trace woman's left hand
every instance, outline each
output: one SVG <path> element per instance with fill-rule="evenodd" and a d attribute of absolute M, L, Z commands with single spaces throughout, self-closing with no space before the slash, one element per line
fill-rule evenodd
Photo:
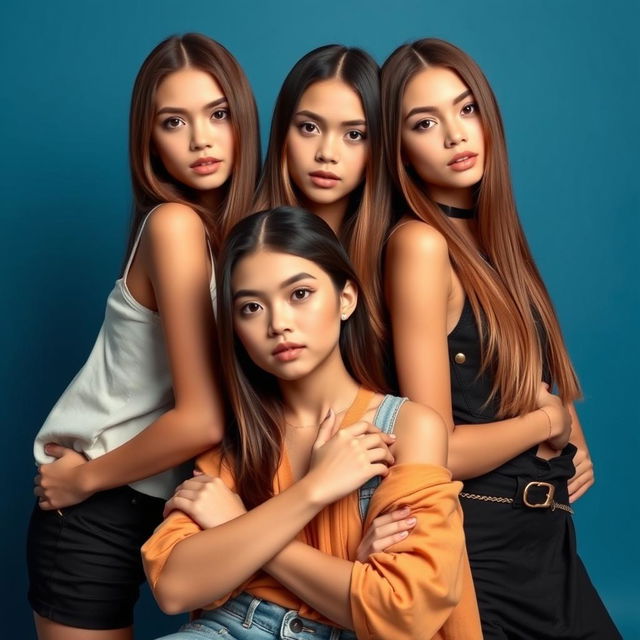
<path fill-rule="evenodd" d="M 166 502 L 163 514 L 165 518 L 172 511 L 176 509 L 182 511 L 190 517 L 203 529 L 209 529 L 229 521 L 245 513 L 246 509 L 239 495 L 229 489 L 221 478 L 206 475 L 194 470 L 194 477 L 187 480 L 178 486 L 172 498 Z"/>
<path fill-rule="evenodd" d="M 569 498 L 570 503 L 574 502 L 578 499 L 594 484 L 595 480 L 593 463 L 588 450 L 584 447 L 578 446 L 575 454 L 573 460 L 576 471 L 574 476 L 570 480 L 568 484 Z"/>
<path fill-rule="evenodd" d="M 52 443 L 45 445 L 45 453 L 57 458 L 54 462 L 45 464 L 39 466 L 39 472 L 34 479 L 34 493 L 39 499 L 39 506 L 44 510 L 53 510 L 71 506 L 80 503 L 89 497 L 92 493 L 83 488 L 80 475 L 83 465 L 87 463 L 87 459 L 81 454 L 70 448 Z"/>

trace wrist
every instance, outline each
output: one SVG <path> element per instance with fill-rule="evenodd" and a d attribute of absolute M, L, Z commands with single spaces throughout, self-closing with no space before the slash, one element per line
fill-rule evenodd
<path fill-rule="evenodd" d="M 313 470 L 311 470 L 297 482 L 299 489 L 302 493 L 304 501 L 313 509 L 319 511 L 329 504 L 329 502 L 326 498 L 322 489 L 322 483 L 315 480 Z"/>
<path fill-rule="evenodd" d="M 549 440 L 552 436 L 552 419 L 549 407 L 541 407 L 537 410 L 544 414 L 545 418 L 545 425 L 548 430 L 545 440 Z"/>
<path fill-rule="evenodd" d="M 86 462 L 77 466 L 75 472 L 75 483 L 78 489 L 84 494 L 91 495 L 100 489 L 96 486 L 96 479 L 90 462 Z"/>

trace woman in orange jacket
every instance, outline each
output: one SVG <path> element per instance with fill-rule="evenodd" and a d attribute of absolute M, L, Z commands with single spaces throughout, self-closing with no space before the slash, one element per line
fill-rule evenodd
<path fill-rule="evenodd" d="M 298 209 L 282 207 L 249 216 L 232 231 L 218 265 L 218 328 L 221 364 L 234 419 L 220 447 L 198 457 L 197 468 L 202 472 L 172 498 L 170 515 L 143 547 L 143 560 L 155 597 L 166 613 L 205 609 L 169 640 L 203 637 L 255 638 L 346 639 L 482 638 L 465 549 L 458 490 L 445 467 L 447 443 L 446 428 L 437 414 L 426 407 L 383 394 L 384 384 L 366 346 L 371 339 L 370 314 L 360 292 L 357 276 L 337 238 L 319 217 Z M 406 504 L 417 521 L 411 534 L 364 562 L 356 559 L 364 528 L 382 513 Z"/>

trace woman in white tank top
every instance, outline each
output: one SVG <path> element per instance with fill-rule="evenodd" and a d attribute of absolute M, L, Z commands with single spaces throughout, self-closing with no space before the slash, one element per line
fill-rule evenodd
<path fill-rule="evenodd" d="M 131 103 L 130 153 L 135 211 L 125 270 L 108 297 L 104 322 L 88 360 L 56 404 L 36 438 L 34 452 L 39 469 L 34 492 L 38 499 L 29 528 L 28 555 L 30 578 L 29 596 L 40 640 L 106 639 L 121 640 L 132 638 L 132 612 L 142 574 L 138 548 L 160 520 L 164 502 L 181 478 L 178 466 L 221 440 L 223 431 L 223 403 L 218 390 L 215 345 L 213 256 L 227 229 L 249 212 L 259 166 L 258 122 L 254 99 L 245 75 L 232 55 L 219 44 L 197 33 L 166 39 L 149 54 L 136 79 Z"/>

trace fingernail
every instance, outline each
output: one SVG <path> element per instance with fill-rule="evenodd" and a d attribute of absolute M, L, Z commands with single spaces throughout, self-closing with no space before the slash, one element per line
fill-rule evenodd
<path fill-rule="evenodd" d="M 403 506 L 399 509 L 401 513 L 409 513 L 410 511 L 410 510 L 409 506 L 405 506 L 407 505 Z"/>
<path fill-rule="evenodd" d="M 390 438 L 395 440 L 397 437 L 397 435 L 392 433 L 393 434 L 387 434 Z"/>
<path fill-rule="evenodd" d="M 417 521 L 415 517 L 412 517 L 405 520 L 406 524 L 410 526 L 413 526 Z"/>
<path fill-rule="evenodd" d="M 403 538 L 407 537 L 408 533 L 407 531 L 403 531 L 398 535 Z"/>

